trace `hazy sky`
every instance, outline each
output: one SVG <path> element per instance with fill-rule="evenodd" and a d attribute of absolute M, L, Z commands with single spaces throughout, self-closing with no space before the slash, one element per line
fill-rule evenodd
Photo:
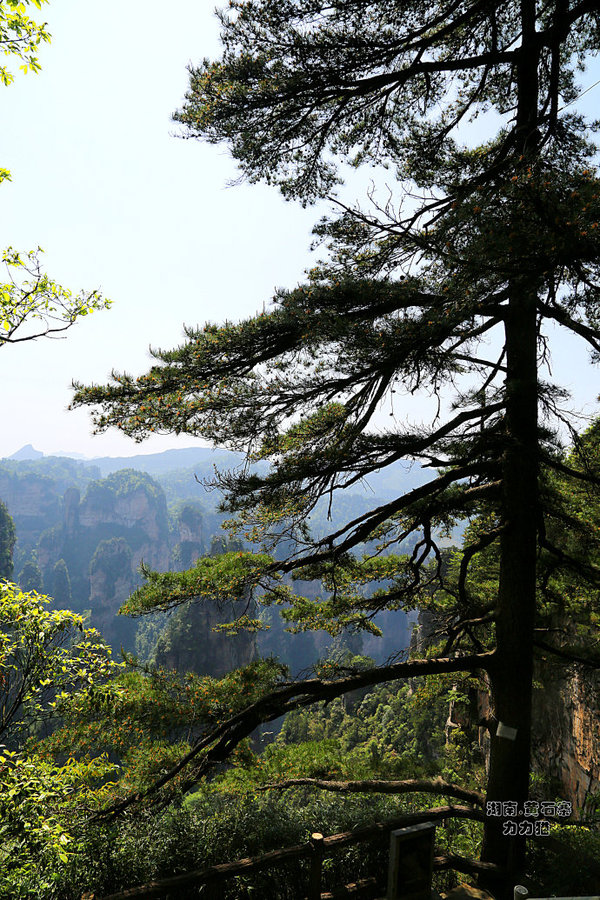
<path fill-rule="evenodd" d="M 103 0 L 54 0 L 42 10 L 54 40 L 41 53 L 42 71 L 38 76 L 19 74 L 11 87 L 1 89 L 0 165 L 10 169 L 14 181 L 0 185 L 0 246 L 26 250 L 42 246 L 47 274 L 73 290 L 98 288 L 115 302 L 110 311 L 97 313 L 73 327 L 64 341 L 43 341 L 3 347 L 0 356 L 2 387 L 0 457 L 9 455 L 28 442 L 46 453 L 68 450 L 90 455 L 127 455 L 195 444 L 194 438 L 155 437 L 139 446 L 115 432 L 93 437 L 87 411 L 67 412 L 71 380 L 105 382 L 112 368 L 138 373 L 148 368 L 148 346 L 172 347 L 181 342 L 183 325 L 247 317 L 263 307 L 276 286 L 294 287 L 309 262 L 310 231 L 326 206 L 307 209 L 283 201 L 276 190 L 262 185 L 226 186 L 237 170 L 226 149 L 175 138 L 177 126 L 169 120 L 187 88 L 186 63 L 219 54 L 218 29 L 211 0 L 182 0 L 173 7 L 151 0 Z M 587 367 L 585 350 L 562 343 L 553 374 L 572 388 L 579 404 L 593 400 L 598 392 L 597 371 Z M 599 77 L 597 65 L 582 77 L 586 86 Z M 590 111 L 600 94 L 599 87 L 585 97 Z"/>
<path fill-rule="evenodd" d="M 93 455 L 120 455 L 194 444 L 194 438 L 154 438 L 140 446 L 114 432 L 92 438 L 87 411 L 67 412 L 71 379 L 105 381 L 112 368 L 140 373 L 148 366 L 148 346 L 172 347 L 181 341 L 182 325 L 253 315 L 271 297 L 274 286 L 295 286 L 309 261 L 308 247 L 316 212 L 284 202 L 276 191 L 260 185 L 227 187 L 237 168 L 225 149 L 174 137 L 178 127 L 169 120 L 187 88 L 186 64 L 219 52 L 217 23 L 210 0 L 182 0 L 174 7 L 149 0 L 103 0 L 55 0 L 43 8 L 53 39 L 42 51 L 40 75 L 19 75 L 11 88 L 2 88 L 2 128 L 0 134 L 0 164 L 11 170 L 13 181 L 0 186 L 0 245 L 26 250 L 41 245 L 47 273 L 70 289 L 98 288 L 115 302 L 109 311 L 97 313 L 73 327 L 65 340 L 5 346 L 0 353 L 2 387 L 1 457 L 30 442 L 46 453 L 66 449 Z"/>

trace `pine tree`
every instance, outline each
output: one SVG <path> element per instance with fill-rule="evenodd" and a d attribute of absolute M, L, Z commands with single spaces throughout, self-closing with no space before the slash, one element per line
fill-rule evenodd
<path fill-rule="evenodd" d="M 139 440 L 151 431 L 195 434 L 272 463 L 267 475 L 248 468 L 219 477 L 243 534 L 263 544 L 263 555 L 242 554 L 196 579 L 152 578 L 129 602 L 130 611 L 168 607 L 196 596 L 219 596 L 249 585 L 272 588 L 266 599 L 294 602 L 287 616 L 296 627 L 372 628 L 372 615 L 384 606 L 414 605 L 445 584 L 436 528 L 487 511 L 490 525 L 463 552 L 453 612 L 453 636 L 443 658 L 393 665 L 355 678 L 364 684 L 426 671 L 484 671 L 490 681 L 493 713 L 486 724 L 492 740 L 487 800 L 524 802 L 528 795 L 538 547 L 552 551 L 543 523 L 552 510 L 540 488 L 541 471 L 559 467 L 557 426 L 567 421 L 561 390 L 540 377 L 548 351 L 544 327 L 556 322 L 599 352 L 598 275 L 600 192 L 587 125 L 571 106 L 578 92 L 574 72 L 600 37 L 597 4 L 591 0 L 508 0 L 504 3 L 475 0 L 344 0 L 233 0 L 222 17 L 223 57 L 190 69 L 190 90 L 177 117 L 191 136 L 228 143 L 246 178 L 279 184 L 285 196 L 307 203 L 336 191 L 341 162 L 389 167 L 394 179 L 389 198 L 364 209 L 342 205 L 341 215 L 321 222 L 316 230 L 331 251 L 302 287 L 277 293 L 271 309 L 238 324 L 186 329 L 186 343 L 172 351 L 155 351 L 156 366 L 140 378 L 117 374 L 109 387 L 79 388 L 74 404 L 98 404 L 97 428 L 115 426 Z M 337 493 L 405 457 L 438 471 L 432 480 L 368 512 L 312 542 L 305 523 L 319 498 Z M 427 392 L 440 400 L 431 426 L 374 428 L 373 417 L 393 394 Z M 482 609 L 467 589 L 468 569 L 479 553 L 496 543 L 500 551 L 496 602 Z M 281 712 L 349 688 L 348 678 L 275 692 Z M 273 579 L 284 573 L 323 578 L 330 594 L 318 603 L 287 594 Z M 510 845 L 499 819 L 487 818 L 482 859 L 506 867 Z M 351 551 L 368 539 L 388 548 L 417 533 L 413 554 L 356 558 Z M 477 148 L 465 143 L 475 116 L 495 111 L 501 127 Z M 494 644 L 489 649 L 477 638 L 478 623 L 494 622 Z M 364 597 L 363 584 L 386 579 L 393 585 Z M 516 837 L 513 858 L 522 867 L 525 841 Z M 288 541 L 286 558 L 271 555 L 280 542 Z M 598 477 L 583 471 L 578 477 L 594 484 Z M 486 883 L 502 890 L 494 875 Z"/>

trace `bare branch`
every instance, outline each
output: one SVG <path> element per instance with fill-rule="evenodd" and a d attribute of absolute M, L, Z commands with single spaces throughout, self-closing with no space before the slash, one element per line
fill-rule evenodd
<path fill-rule="evenodd" d="M 595 350 L 600 352 L 600 332 L 571 317 L 564 309 L 538 301 L 538 308 L 543 315 L 553 319 L 586 340 L 589 345 Z"/>
<path fill-rule="evenodd" d="M 293 778 L 282 781 L 266 784 L 252 789 L 257 791 L 278 790 L 284 790 L 290 787 L 301 786 L 313 787 L 328 791 L 346 793 L 375 793 L 398 794 L 421 792 L 454 797 L 481 806 L 484 802 L 484 797 L 480 793 L 463 788 L 456 784 L 445 782 L 440 778 L 429 780 L 418 779 L 402 780 L 387 780 L 338 781 L 314 778 Z"/>

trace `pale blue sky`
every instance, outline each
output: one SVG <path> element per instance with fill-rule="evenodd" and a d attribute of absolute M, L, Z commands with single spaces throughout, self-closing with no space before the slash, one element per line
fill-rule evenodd
<path fill-rule="evenodd" d="M 296 285 L 309 261 L 308 245 L 316 212 L 286 203 L 275 190 L 259 185 L 225 186 L 237 173 L 226 149 L 174 138 L 177 127 L 169 120 L 187 88 L 187 63 L 219 52 L 217 21 L 208 0 L 182 0 L 173 7 L 150 0 L 55 0 L 43 10 L 54 40 L 42 52 L 42 73 L 18 77 L 12 86 L 1 90 L 0 164 L 11 170 L 13 181 L 0 186 L 0 246 L 12 245 L 22 250 L 43 246 L 46 270 L 53 278 L 73 289 L 98 287 L 115 302 L 110 311 L 95 314 L 71 329 L 66 340 L 5 346 L 0 354 L 0 375 L 3 385 L 0 457 L 30 442 L 46 453 L 67 449 L 92 455 L 140 453 L 140 447 L 116 433 L 91 437 L 87 411 L 64 412 L 70 398 L 70 379 L 105 381 L 112 367 L 141 373 L 148 364 L 148 345 L 172 347 L 181 341 L 182 325 L 253 315 L 270 298 L 274 286 Z M 154 438 L 142 445 L 142 452 L 195 443 L 192 438 Z"/>
<path fill-rule="evenodd" d="M 155 437 L 139 446 L 115 432 L 93 437 L 86 411 L 67 412 L 71 379 L 105 382 L 112 368 L 138 373 L 148 367 L 148 345 L 172 347 L 181 341 L 181 325 L 250 316 L 268 302 L 275 286 L 295 286 L 309 262 L 310 228 L 327 207 L 306 209 L 284 202 L 276 190 L 262 185 L 225 186 L 237 173 L 226 149 L 178 139 L 170 115 L 180 104 L 187 85 L 186 63 L 220 53 L 212 0 L 183 0 L 172 6 L 150 0 L 103 0 L 54 0 L 42 10 L 54 40 L 42 52 L 40 75 L 19 76 L 11 87 L 1 89 L 0 165 L 11 169 L 13 181 L 0 186 L 0 245 L 26 250 L 42 245 L 48 274 L 70 288 L 98 288 L 114 300 L 113 308 L 82 321 L 61 341 L 40 341 L 1 349 L 0 372 L 3 387 L 0 458 L 29 442 L 46 453 L 68 450 L 90 455 L 126 455 L 194 444 L 193 438 Z M 593 400 L 598 391 L 597 371 L 587 367 L 585 350 L 560 345 L 554 375 L 574 389 L 578 404 Z M 600 95 L 598 88 L 586 95 L 586 108 L 592 112 Z M 597 65 L 581 78 L 586 86 L 599 77 Z"/>

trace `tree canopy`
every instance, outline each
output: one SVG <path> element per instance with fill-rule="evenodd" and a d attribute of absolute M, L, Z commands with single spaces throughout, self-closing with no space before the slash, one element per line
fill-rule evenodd
<path fill-rule="evenodd" d="M 73 405 L 93 404 L 98 430 L 114 426 L 138 440 L 155 431 L 193 434 L 247 452 L 249 462 L 268 461 L 267 471 L 249 467 L 217 476 L 237 531 L 253 546 L 226 561 L 203 560 L 187 574 L 151 577 L 128 604 L 140 613 L 194 599 L 260 589 L 265 602 L 293 605 L 284 613 L 296 628 L 368 628 L 377 609 L 425 604 L 438 589 L 453 601 L 447 652 L 342 678 L 320 679 L 283 687 L 201 739 L 182 765 L 201 753 L 200 776 L 261 720 L 359 686 L 427 672 L 481 671 L 489 680 L 492 712 L 485 722 L 491 741 L 487 802 L 528 797 L 533 663 L 540 550 L 551 554 L 554 570 L 575 565 L 569 548 L 556 548 L 547 523 L 557 515 L 556 497 L 546 487 L 548 472 L 558 472 L 588 486 L 598 486 L 598 474 L 563 457 L 559 430 L 572 427 L 564 389 L 544 376 L 550 353 L 546 325 L 558 323 L 598 353 L 600 181 L 595 170 L 591 126 L 571 108 L 578 92 L 575 72 L 598 43 L 600 17 L 592 0 L 481 2 L 477 0 L 383 0 L 372 2 L 233 0 L 221 17 L 223 56 L 190 69 L 190 89 L 177 118 L 189 136 L 227 142 L 247 178 L 278 183 L 286 196 L 308 202 L 331 193 L 342 177 L 340 163 L 384 165 L 393 172 L 388 198 L 363 207 L 342 205 L 340 214 L 320 222 L 315 230 L 328 248 L 327 256 L 296 289 L 277 291 L 270 309 L 241 322 L 186 329 L 186 342 L 172 351 L 154 350 L 155 365 L 143 376 L 114 373 L 111 385 L 78 387 Z M 313 540 L 305 521 L 321 496 L 330 498 L 398 459 L 411 459 L 432 470 L 431 480 L 381 505 Z M 449 578 L 437 536 L 465 518 L 481 523 L 464 545 L 456 579 Z M 490 547 L 497 548 L 498 567 L 491 598 L 469 589 L 469 571 Z M 499 820 L 487 817 L 482 858 L 505 868 L 509 863 L 508 839 Z M 413 426 L 398 411 L 403 395 L 432 395 L 439 403 L 429 425 Z M 279 579 L 290 572 L 299 579 L 321 577 L 326 591 L 317 602 L 293 594 Z M 474 146 L 472 129 L 478 115 L 488 126 L 485 140 Z M 379 548 L 360 560 L 353 551 L 367 539 Z M 411 554 L 393 553 L 410 534 L 418 536 Z M 589 562 L 584 575 L 597 590 L 598 567 Z M 516 840 L 515 862 L 522 866 L 523 841 Z M 285 541 L 285 559 L 273 553 Z M 486 882 L 503 890 L 493 875 Z"/>
<path fill-rule="evenodd" d="M 27 6 L 32 5 L 38 9 L 48 0 L 6 0 L 0 4 L 0 44 L 5 55 L 16 57 L 22 61 L 20 68 L 25 72 L 30 71 L 37 72 L 41 69 L 37 53 L 41 44 L 51 41 L 45 24 L 38 24 L 27 15 Z M 4 86 L 9 85 L 14 79 L 13 73 L 5 66 L 0 66 L 0 80 Z M 10 177 L 10 173 L 4 169 L 0 169 L 0 181 Z"/>
<path fill-rule="evenodd" d="M 42 270 L 40 258 L 41 248 L 23 255 L 9 247 L 2 256 L 8 280 L 0 284 L 0 347 L 44 337 L 58 337 L 73 325 L 77 319 L 98 310 L 108 308 L 112 302 L 104 299 L 98 291 L 87 292 L 83 291 L 76 295 L 48 277 Z"/>
<path fill-rule="evenodd" d="M 273 0 L 233 0 L 219 16 L 222 27 L 223 57 L 190 67 L 190 86 L 184 106 L 175 116 L 192 137 L 228 142 L 245 175 L 279 183 L 286 194 L 308 200 L 325 195 L 340 177 L 336 162 L 389 164 L 399 179 L 412 178 L 419 186 L 441 190 L 435 209 L 447 207 L 457 186 L 474 190 L 483 177 L 485 185 L 510 173 L 522 152 L 518 142 L 525 140 L 530 151 L 558 140 L 573 117 L 560 110 L 577 96 L 575 69 L 598 44 L 598 14 L 593 0 L 553 2 L 538 9 L 533 2 L 482 3 L 475 0 L 384 0 L 337 3 L 309 0 L 278 3 Z M 457 126 L 471 124 L 473 116 L 491 110 L 501 116 L 499 133 L 473 154 L 466 150 Z"/>
<path fill-rule="evenodd" d="M 80 757 L 77 761 L 71 756 L 59 765 L 24 749 L 25 739 L 40 732 L 50 719 L 59 717 L 63 705 L 74 694 L 80 698 L 97 689 L 120 667 L 112 661 L 110 650 L 94 629 L 85 628 L 83 618 L 67 610 L 48 610 L 49 598 L 34 591 L 24 592 L 16 585 L 4 580 L 0 585 L 0 770 L 2 777 L 0 796 L 2 851 L 0 855 L 0 891 L 11 896 L 34 896 L 29 889 L 35 884 L 35 894 L 50 887 L 45 878 L 33 878 L 36 865 L 53 860 L 66 861 L 75 825 L 84 810 L 107 801 L 108 776 L 116 770 L 103 754 Z"/>
<path fill-rule="evenodd" d="M 104 644 L 97 630 L 85 627 L 83 617 L 67 610 L 47 610 L 51 599 L 34 591 L 23 591 L 16 585 L 5 581 L 0 584 L 0 694 L 2 702 L 0 710 L 0 740 L 9 741 L 18 733 L 28 734 L 40 721 L 55 714 L 54 709 L 67 697 L 70 690 L 90 686 L 95 680 L 99 683 L 110 675 L 116 665 L 112 662 L 110 649 Z"/>

